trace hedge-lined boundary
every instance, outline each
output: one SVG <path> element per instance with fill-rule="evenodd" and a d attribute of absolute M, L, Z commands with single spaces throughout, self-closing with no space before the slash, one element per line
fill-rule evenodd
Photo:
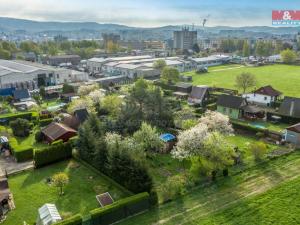
<path fill-rule="evenodd" d="M 35 112 L 25 112 L 23 113 L 16 113 L 18 114 L 12 113 L 8 114 L 0 115 L 0 120 L 7 120 L 6 123 L 10 123 L 9 122 L 18 118 L 26 119 L 30 121 L 33 120 L 37 119 L 38 118 L 38 114 Z"/>
<path fill-rule="evenodd" d="M 47 124 L 48 126 L 51 122 L 52 124 L 53 118 L 46 118 L 48 119 L 43 119 L 39 120 L 39 123 L 41 127 L 47 126 Z"/>
<path fill-rule="evenodd" d="M 145 192 L 126 198 L 122 199 L 113 203 L 113 204 L 103 207 L 104 208 L 95 209 L 90 212 L 91 216 L 91 225 L 108 225 L 119 221 L 147 210 L 150 208 L 149 194 Z"/>
<path fill-rule="evenodd" d="M 28 148 L 23 148 L 22 150 L 22 148 L 15 150 L 13 150 L 13 154 L 15 158 L 17 161 L 18 162 L 23 162 L 28 161 L 33 159 L 33 157 L 34 151 L 32 147 L 26 147 Z"/>
<path fill-rule="evenodd" d="M 58 162 L 72 157 L 72 147 L 71 143 L 67 142 L 66 143 L 62 143 L 54 145 L 48 146 L 50 147 L 35 150 L 34 156 L 35 166 L 37 168 L 48 165 L 52 163 Z"/>
<path fill-rule="evenodd" d="M 82 225 L 82 216 L 80 214 L 76 214 L 78 215 L 75 215 L 62 221 L 56 223 L 53 225 Z"/>
<path fill-rule="evenodd" d="M 76 156 L 76 153 L 75 155 L 74 153 L 73 158 L 97 174 L 99 174 L 99 176 L 103 177 L 107 182 L 111 183 L 115 186 L 117 187 L 125 193 L 130 196 L 134 194 L 132 192 L 128 190 L 124 187 L 111 178 L 101 172 L 94 167 L 90 164 L 89 164 L 85 161 Z M 69 141 L 70 143 L 70 140 Z"/>

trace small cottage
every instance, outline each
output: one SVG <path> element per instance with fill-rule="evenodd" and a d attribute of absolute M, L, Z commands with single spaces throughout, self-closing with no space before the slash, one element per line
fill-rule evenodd
<path fill-rule="evenodd" d="M 238 119 L 242 117 L 244 113 L 243 108 L 244 107 L 247 105 L 247 101 L 243 98 L 238 96 L 228 95 L 222 94 L 224 95 L 220 95 L 217 102 L 217 111 L 223 114 L 228 116 L 230 118 L 234 119 Z"/>
<path fill-rule="evenodd" d="M 188 99 L 188 103 L 192 105 L 197 105 L 204 106 L 206 102 L 209 98 L 209 87 L 204 85 L 202 86 L 193 86 L 192 91 Z"/>
<path fill-rule="evenodd" d="M 256 90 L 252 93 L 242 95 L 244 96 L 242 97 L 247 99 L 247 102 L 252 103 L 268 106 L 272 106 L 280 97 L 282 93 L 279 91 L 273 88 L 273 87 L 269 85 L 260 88 Z"/>
<path fill-rule="evenodd" d="M 300 146 L 300 123 L 299 123 L 297 124 L 296 124 L 287 128 L 286 128 L 284 136 L 284 140 L 289 143 L 291 143 L 297 146 Z"/>
<path fill-rule="evenodd" d="M 44 136 L 45 141 L 49 143 L 51 143 L 58 140 L 62 140 L 65 142 L 69 140 L 69 139 L 77 135 L 77 131 L 69 127 L 64 124 L 54 122 L 50 124 L 41 131 Z"/>
<path fill-rule="evenodd" d="M 187 99 L 192 90 L 192 84 L 188 83 L 184 83 L 182 82 L 180 83 L 179 83 L 175 85 L 176 91 L 175 90 L 174 95 L 178 98 L 183 99 Z"/>

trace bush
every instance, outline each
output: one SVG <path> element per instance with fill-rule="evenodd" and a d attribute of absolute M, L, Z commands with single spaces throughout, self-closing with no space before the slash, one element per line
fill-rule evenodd
<path fill-rule="evenodd" d="M 80 214 L 76 214 L 78 215 L 75 215 L 69 218 L 65 219 L 64 220 L 54 224 L 55 225 L 81 225 L 82 223 L 82 218 Z"/>
<path fill-rule="evenodd" d="M 91 224 L 94 225 L 105 225 L 114 223 L 123 219 L 129 216 L 131 216 L 149 209 L 150 204 L 149 203 L 149 194 L 147 193 L 142 193 L 126 198 L 122 199 L 113 203 L 113 204 L 106 206 L 105 207 L 93 210 L 90 212 L 91 216 Z"/>
<path fill-rule="evenodd" d="M 72 148 L 71 143 L 67 142 L 68 143 L 62 143 L 54 145 L 49 146 L 51 147 L 36 150 L 34 155 L 35 167 L 38 168 L 49 164 L 67 159 L 72 157 Z"/>
<path fill-rule="evenodd" d="M 52 124 L 53 119 L 51 118 L 47 118 L 49 119 L 43 119 L 39 121 L 41 127 L 44 127 L 50 124 L 51 122 Z"/>
<path fill-rule="evenodd" d="M 38 141 L 38 143 L 43 141 L 43 134 L 40 130 L 35 133 L 35 139 L 37 143 Z"/>
<path fill-rule="evenodd" d="M 59 145 L 63 144 L 63 140 L 59 139 L 59 140 L 54 141 L 50 144 L 53 146 L 54 145 Z"/>
<path fill-rule="evenodd" d="M 19 118 L 24 119 L 31 121 L 36 121 L 37 117 L 38 119 L 38 114 L 35 112 L 25 112 L 23 113 L 12 113 L 0 115 L 0 123 L 4 125 L 10 125 L 8 124 L 12 121 L 14 121 Z"/>
<path fill-rule="evenodd" d="M 253 143 L 250 147 L 252 154 L 253 152 L 254 158 L 257 162 L 258 161 L 262 160 L 267 152 L 267 146 L 266 144 L 262 142 L 257 142 L 259 143 Z"/>
<path fill-rule="evenodd" d="M 160 186 L 159 191 L 160 194 L 163 202 L 167 202 L 172 200 L 176 198 L 181 195 L 183 195 L 186 191 L 186 180 L 184 177 L 177 175 L 178 176 L 169 177 L 165 183 Z"/>
<path fill-rule="evenodd" d="M 32 123 L 31 125 L 28 120 L 19 118 L 15 120 L 10 122 L 10 124 L 9 124 L 12 129 L 14 135 L 18 137 L 25 137 L 29 136 L 30 132 L 30 128 L 32 127 Z"/>
<path fill-rule="evenodd" d="M 32 147 L 28 147 L 26 148 L 15 150 L 13 150 L 13 154 L 17 161 L 17 162 L 21 162 L 28 161 L 33 159 L 33 149 Z"/>

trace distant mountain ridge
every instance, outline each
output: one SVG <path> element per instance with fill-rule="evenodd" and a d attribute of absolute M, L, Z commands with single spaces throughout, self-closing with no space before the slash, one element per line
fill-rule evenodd
<path fill-rule="evenodd" d="M 170 25 L 159 27 L 151 28 L 133 27 L 117 24 L 103 24 L 95 22 L 48 22 L 20 19 L 4 17 L 0 17 L 0 31 L 4 31 L 11 32 L 21 30 L 31 33 L 51 31 L 78 31 L 82 30 L 105 31 L 111 31 L 109 32 L 124 30 L 134 30 L 157 31 L 171 31 L 179 29 L 186 25 Z M 234 27 L 224 26 L 218 26 L 214 27 L 206 27 L 205 30 L 213 32 L 217 32 L 221 30 L 242 30 L 256 32 L 265 32 L 277 34 L 291 33 L 295 33 L 300 32 L 300 27 L 279 27 L 257 26 Z M 200 30 L 204 29 L 200 26 L 195 26 L 195 29 Z"/>

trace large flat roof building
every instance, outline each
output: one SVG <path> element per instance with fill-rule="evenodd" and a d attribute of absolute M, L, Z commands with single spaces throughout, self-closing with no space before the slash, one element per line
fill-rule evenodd
<path fill-rule="evenodd" d="M 42 86 L 49 86 L 61 84 L 68 82 L 72 82 L 87 81 L 88 77 L 86 73 L 81 72 L 62 68 L 58 68 L 42 64 L 25 61 L 17 60 L 13 61 L 9 60 L 0 60 L 0 88 L 9 88 L 14 87 L 18 89 L 30 89 L 30 90 L 38 88 Z"/>

